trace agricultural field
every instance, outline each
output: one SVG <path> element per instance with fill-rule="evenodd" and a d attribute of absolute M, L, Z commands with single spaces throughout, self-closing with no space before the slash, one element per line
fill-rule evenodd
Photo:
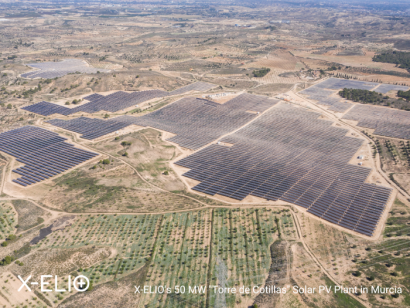
<path fill-rule="evenodd" d="M 382 169 L 388 174 L 390 179 L 400 186 L 403 189 L 408 192 L 410 188 L 408 180 L 408 175 L 410 171 L 410 147 L 409 141 L 400 140 L 389 138 L 377 137 L 373 136 L 372 138 L 375 143 L 372 147 L 373 149 L 373 156 L 376 156 L 377 152 L 379 155 Z"/>
<path fill-rule="evenodd" d="M 211 242 L 210 236 L 212 221 L 212 210 L 200 210 L 200 211 L 177 214 L 164 214 L 161 227 L 156 244 L 156 251 L 147 273 L 145 285 L 165 285 L 173 290 L 177 287 L 181 289 L 180 294 L 148 294 L 143 297 L 142 302 L 148 307 L 155 307 L 159 304 L 164 307 L 173 307 L 178 304 L 181 307 L 192 307 L 192 305 L 205 308 L 206 298 L 205 294 L 189 294 L 189 288 L 194 286 L 203 287 L 207 286 L 208 272 L 208 265 Z"/>
<path fill-rule="evenodd" d="M 2 201 L 0 204 L 0 219 L 1 217 L 0 223 L 1 221 L 0 228 L 0 240 L 3 242 L 10 234 L 14 234 L 17 223 L 16 219 L 17 217 L 16 213 L 13 207 L 14 206 L 11 206 L 10 202 L 6 202 Z"/>

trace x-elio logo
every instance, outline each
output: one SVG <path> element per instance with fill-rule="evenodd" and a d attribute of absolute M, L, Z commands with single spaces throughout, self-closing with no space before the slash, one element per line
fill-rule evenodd
<path fill-rule="evenodd" d="M 71 276 L 68 276 L 68 290 L 64 289 L 58 289 L 58 275 L 54 276 L 54 290 L 46 288 L 50 283 L 44 280 L 47 278 L 52 278 L 52 275 L 41 275 L 40 280 L 41 292 L 53 292 L 51 291 L 59 292 L 67 292 L 65 291 L 71 292 L 71 287 L 73 286 L 75 290 L 79 292 L 83 292 L 88 289 L 90 284 L 89 280 L 86 276 L 80 275 L 76 277 L 72 280 Z M 29 285 L 38 285 L 39 283 L 34 281 L 30 283 L 31 275 L 25 280 L 18 274 L 18 278 L 21 280 L 22 284 L 18 290 L 20 292 L 24 287 L 31 292 Z"/>

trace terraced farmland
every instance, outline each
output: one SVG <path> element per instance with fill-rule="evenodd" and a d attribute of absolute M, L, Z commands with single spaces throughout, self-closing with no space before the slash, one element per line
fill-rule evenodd
<path fill-rule="evenodd" d="M 275 216 L 270 209 L 215 209 L 213 215 L 212 252 L 210 267 L 210 285 L 216 285 L 221 284 L 222 280 L 226 284 L 221 287 L 239 287 L 243 285 L 250 287 L 263 284 L 269 271 L 271 258 L 270 251 L 270 247 L 274 240 L 278 238 L 276 233 L 277 227 Z M 239 294 L 226 294 L 223 305 L 229 307 L 233 307 L 235 303 L 243 300 Z M 209 299 L 209 306 L 214 307 L 216 302 L 220 303 L 221 299 L 210 292 Z"/>
<path fill-rule="evenodd" d="M 160 221 L 161 215 L 142 215 L 138 216 L 126 215 L 89 215 L 79 217 L 71 227 L 63 232 L 55 232 L 49 237 L 41 241 L 38 245 L 39 248 L 46 246 L 56 249 L 60 249 L 77 248 L 85 246 L 89 246 L 110 247 L 114 249 L 110 259 L 106 262 L 83 269 L 78 270 L 87 276 L 95 283 L 99 283 L 119 277 L 127 275 L 131 272 L 140 268 L 149 260 L 153 252 L 153 248 L 156 234 Z"/>
<path fill-rule="evenodd" d="M 173 291 L 178 285 L 181 289 L 180 294 L 147 294 L 144 299 L 145 307 L 188 307 L 205 307 L 206 301 L 205 293 L 195 294 L 189 293 L 189 287 L 200 286 L 206 286 L 207 282 L 208 265 L 210 245 L 211 210 L 201 210 L 201 211 L 177 214 L 178 213 L 168 214 L 164 215 L 161 227 L 161 231 L 158 237 L 155 255 L 149 269 L 145 284 L 148 285 L 158 285 L 170 287 Z"/>

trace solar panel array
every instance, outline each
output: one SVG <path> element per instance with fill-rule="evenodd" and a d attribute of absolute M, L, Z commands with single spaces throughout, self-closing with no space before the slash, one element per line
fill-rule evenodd
<path fill-rule="evenodd" d="M 121 129 L 126 127 L 132 124 L 131 122 L 124 119 L 123 118 L 128 116 L 123 116 L 107 120 L 83 117 L 81 117 L 69 120 L 53 119 L 47 122 L 53 125 L 81 134 L 84 139 L 92 140 Z M 127 117 L 131 120 L 136 118 L 129 116 Z"/>
<path fill-rule="evenodd" d="M 82 134 L 82 138 L 91 140 L 116 131 L 132 124 L 143 126 L 149 126 L 170 132 L 178 135 L 167 139 L 189 149 L 197 149 L 238 128 L 244 125 L 257 116 L 256 112 L 262 112 L 276 104 L 279 100 L 272 100 L 267 97 L 247 94 L 242 94 L 223 104 L 219 104 L 208 100 L 191 97 L 185 98 L 147 115 L 139 117 L 125 116 L 117 117 L 109 120 L 95 119 L 83 117 L 70 120 L 53 119 L 47 122 L 53 125 Z"/>
<path fill-rule="evenodd" d="M 170 92 L 158 90 L 150 90 L 130 93 L 119 91 L 105 96 L 98 94 L 92 94 L 83 98 L 90 102 L 73 108 L 70 108 L 43 101 L 23 108 L 22 109 L 45 116 L 48 116 L 53 114 L 70 115 L 79 112 L 93 113 L 101 111 L 114 112 L 120 111 L 149 100 L 156 98 L 179 94 L 191 91 L 205 91 L 215 87 L 215 85 L 203 82 L 199 82 L 192 84 Z"/>
<path fill-rule="evenodd" d="M 279 100 L 272 100 L 266 97 L 248 94 L 242 94 L 223 104 L 219 104 L 208 100 L 189 97 L 180 100 L 174 103 L 147 115 L 136 118 L 135 124 L 143 126 L 149 126 L 170 132 L 177 135 L 167 140 L 177 143 L 183 147 L 195 150 L 232 131 L 244 125 L 258 115 L 247 111 L 262 112 L 276 104 Z"/>
<path fill-rule="evenodd" d="M 357 104 L 348 113 L 343 116 L 343 119 L 358 121 L 358 126 L 375 129 L 374 134 L 397 138 L 404 139 L 410 139 L 410 112 L 408 111 L 396 110 L 384 107 L 361 105 Z"/>
<path fill-rule="evenodd" d="M 228 146 L 213 144 L 177 162 L 178 165 L 192 169 L 183 175 L 201 182 L 192 189 L 212 195 L 218 194 L 242 201 L 246 196 L 251 195 L 271 200 L 283 200 L 307 208 L 309 212 L 338 225 L 371 236 L 384 209 L 392 189 L 364 183 L 372 169 L 347 164 L 362 144 L 363 140 L 346 136 L 347 130 L 332 126 L 332 122 L 318 119 L 320 114 L 311 112 L 285 104 L 281 104 L 265 113 L 245 127 L 221 140 L 234 145 Z"/>
<path fill-rule="evenodd" d="M 310 100 L 316 100 L 319 104 L 324 105 L 329 107 L 329 110 L 337 112 L 344 112 L 350 108 L 353 104 L 349 103 L 342 99 L 337 97 L 329 97 L 335 92 L 333 91 L 322 88 L 319 84 L 306 89 L 299 93 L 306 95 Z"/>
<path fill-rule="evenodd" d="M 406 91 L 410 88 L 406 86 L 395 85 L 387 84 L 381 84 L 375 89 L 373 90 L 376 92 L 382 93 L 384 94 L 390 91 L 400 91 L 398 90 L 405 91 Z"/>
<path fill-rule="evenodd" d="M 373 90 L 380 93 L 386 93 L 392 90 L 407 90 L 409 87 L 387 84 L 382 84 L 371 82 L 351 80 L 340 79 L 334 78 L 330 78 L 320 83 L 301 91 L 300 93 L 306 95 L 310 99 L 315 100 L 322 105 L 329 106 L 329 110 L 337 112 L 344 112 L 354 105 L 341 98 L 335 96 L 331 97 L 335 92 L 335 90 L 346 88 L 360 89 L 367 90 Z"/>
<path fill-rule="evenodd" d="M 23 77 L 32 79 L 37 78 L 50 78 L 61 77 L 68 74 L 77 72 L 84 73 L 97 73 L 97 71 L 104 72 L 109 72 L 109 70 L 103 69 L 97 69 L 93 67 L 89 67 L 84 61 L 76 59 L 66 59 L 60 62 L 50 62 L 34 63 L 28 64 L 29 66 L 40 69 L 26 73 L 20 75 Z"/>
<path fill-rule="evenodd" d="M 346 88 L 350 88 L 366 90 L 371 90 L 380 84 L 378 83 L 365 81 L 351 80 L 342 79 L 336 78 L 330 78 L 316 85 L 317 86 L 321 88 L 335 90 Z"/>
<path fill-rule="evenodd" d="M 61 137 L 57 134 L 44 129 L 32 126 L 25 126 L 20 128 L 8 131 L 0 134 L 0 150 L 10 155 L 15 157 L 17 161 L 26 164 L 12 171 L 22 176 L 20 178 L 14 179 L 12 181 L 23 186 L 27 186 L 41 181 L 63 172 L 73 167 L 98 155 L 99 154 L 76 148 L 71 144 L 65 142 L 66 138 Z"/>

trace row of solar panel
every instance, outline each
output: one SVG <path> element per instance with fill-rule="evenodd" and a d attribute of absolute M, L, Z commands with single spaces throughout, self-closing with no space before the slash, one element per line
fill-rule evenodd
<path fill-rule="evenodd" d="M 363 213 L 359 216 L 350 215 L 353 219 L 349 228 L 370 236 L 377 225 L 377 220 L 381 214 L 376 208 L 384 207 L 392 190 L 364 183 L 371 169 L 347 164 L 364 141 L 356 138 L 346 137 L 347 130 L 332 126 L 332 122 L 318 119 L 319 114 L 311 112 L 285 104 L 281 104 L 230 136 L 223 138 L 221 142 L 228 142 L 234 145 L 229 147 L 214 144 L 177 162 L 177 164 L 192 169 L 183 175 L 202 182 L 192 189 L 213 195 L 218 194 L 242 201 L 247 195 L 252 195 L 270 200 L 282 200 L 296 204 L 312 210 L 311 212 L 320 216 L 317 209 L 325 204 L 333 210 L 324 213 L 324 218 L 343 226 L 348 226 L 344 214 L 360 206 L 361 199 L 373 200 L 373 204 L 362 205 Z M 369 211 L 376 214 L 377 219 L 372 222 L 364 218 Z"/>
<path fill-rule="evenodd" d="M 83 150 L 65 142 L 66 139 L 61 137 L 57 134 L 38 127 L 30 126 L 26 126 L 19 128 L 0 134 L 0 150 L 15 157 L 17 161 L 26 164 L 12 171 L 22 176 L 12 181 L 16 183 L 25 186 L 39 182 L 69 169 L 98 155 L 97 153 Z"/>
<path fill-rule="evenodd" d="M 223 135 L 232 131 L 245 124 L 256 117 L 258 115 L 247 112 L 249 110 L 262 112 L 274 105 L 279 101 L 253 95 L 243 94 L 221 105 L 207 100 L 192 98 L 185 98 L 152 113 L 141 117 L 123 116 L 117 117 L 109 120 L 93 119 L 82 117 L 70 120 L 53 119 L 47 122 L 56 126 L 82 134 L 82 138 L 91 140 L 116 131 L 132 124 L 143 126 L 149 126 L 171 132 L 178 135 L 167 139 L 189 149 L 197 149 L 213 141 Z M 213 103 L 212 107 L 207 103 Z"/>
<path fill-rule="evenodd" d="M 29 106 L 23 107 L 22 109 L 46 116 L 54 114 L 70 115 L 79 112 L 93 113 L 101 111 L 116 112 L 136 105 L 137 104 L 156 98 L 185 93 L 189 91 L 207 91 L 215 86 L 212 84 L 202 82 L 198 82 L 178 89 L 178 92 L 173 91 L 169 92 L 158 90 L 150 90 L 130 93 L 119 91 L 105 96 L 97 94 L 93 94 L 85 97 L 89 102 L 82 105 L 71 108 L 43 101 Z"/>

